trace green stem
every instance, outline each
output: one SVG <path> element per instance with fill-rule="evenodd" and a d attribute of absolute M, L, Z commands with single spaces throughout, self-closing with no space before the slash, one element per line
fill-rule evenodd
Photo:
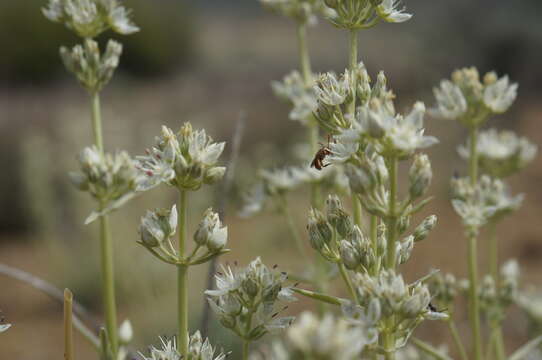
<path fill-rule="evenodd" d="M 450 331 L 452 335 L 454 341 L 457 347 L 460 354 L 462 360 L 468 360 L 468 356 L 458 332 L 457 328 L 454 321 L 451 319 L 451 315 L 450 313 L 450 318 L 447 322 Z"/>
<path fill-rule="evenodd" d="M 108 216 L 101 216 L 99 221 L 100 227 L 101 266 L 102 278 L 102 289 L 103 301 L 105 309 L 106 325 L 108 339 L 114 354 L 116 354 L 118 349 L 117 330 L 117 324 L 116 303 L 114 279 L 113 248 L 110 231 L 109 220 Z M 103 205 L 102 203 L 99 210 L 103 209 Z"/>
<path fill-rule="evenodd" d="M 497 324 L 494 330 L 495 332 L 495 346 L 497 358 L 497 360 L 505 360 L 506 356 L 504 342 L 503 336 L 502 329 L 499 322 L 499 324 Z"/>
<path fill-rule="evenodd" d="M 187 357 L 189 340 L 188 321 L 188 265 L 177 265 L 178 271 L 178 323 L 179 345 L 179 350 L 183 358 Z M 187 231 L 187 191 L 180 189 L 179 204 L 179 211 L 177 231 L 179 232 L 179 241 L 178 246 L 180 259 L 184 259 L 185 253 L 185 243 Z"/>
<path fill-rule="evenodd" d="M 482 349 L 480 327 L 480 314 L 478 292 L 477 250 L 477 242 L 476 235 L 470 234 L 468 239 L 469 243 L 468 251 L 469 269 L 469 312 L 474 348 L 474 360 L 482 360 Z"/>
<path fill-rule="evenodd" d="M 375 255 L 378 260 L 373 264 L 373 268 L 371 269 L 372 275 L 377 275 L 379 271 L 380 266 L 379 261 L 380 263 L 380 257 L 378 253 L 378 217 L 374 215 L 370 215 L 370 237 L 371 245 L 373 249 Z"/>
<path fill-rule="evenodd" d="M 476 229 L 470 229 L 469 232 L 468 260 L 469 264 L 469 280 L 470 284 L 469 293 L 469 300 L 470 304 L 469 314 L 474 345 L 474 356 L 475 360 L 480 360 L 483 358 L 482 353 L 482 346 L 480 324 L 480 312 L 478 294 L 478 269 L 477 246 Z M 478 179 L 478 157 L 477 148 L 478 128 L 474 126 L 469 130 L 470 140 L 469 169 L 470 182 L 472 186 L 476 186 Z"/>
<path fill-rule="evenodd" d="M 387 261 L 386 266 L 390 269 L 395 269 L 396 265 L 396 258 L 397 216 L 396 212 L 397 202 L 397 172 L 398 162 L 396 157 L 390 157 L 387 162 L 388 166 L 390 187 L 388 211 L 387 230 L 388 234 L 387 243 Z"/>
<path fill-rule="evenodd" d="M 361 202 L 358 196 L 354 195 L 352 198 L 353 214 L 354 220 L 354 222 L 361 230 L 362 226 L 362 207 Z"/>
<path fill-rule="evenodd" d="M 358 30 L 352 29 L 350 30 L 349 47 L 350 51 L 349 64 L 349 70 L 353 70 L 357 67 L 358 55 Z M 355 76 L 353 79 L 354 82 L 353 85 L 352 101 L 349 107 L 349 113 L 353 115 L 355 114 L 356 102 L 356 89 Z"/>
<path fill-rule="evenodd" d="M 249 356 L 249 347 L 250 341 L 246 340 L 243 341 L 242 359 L 243 360 L 248 360 Z"/>
<path fill-rule="evenodd" d="M 498 266 L 498 243 L 496 233 L 496 223 L 493 221 L 488 222 L 489 244 L 489 260 L 490 262 L 489 267 L 490 273 L 494 280 L 497 286 L 499 281 Z"/>
<path fill-rule="evenodd" d="M 393 334 L 391 333 L 392 329 L 389 327 L 384 331 L 383 338 L 383 344 L 384 350 L 385 360 L 394 360 L 395 358 L 395 353 L 394 349 L 395 347 Z M 386 322 L 390 323 L 392 321 L 390 320 Z"/>
<path fill-rule="evenodd" d="M 477 149 L 478 127 L 471 127 L 469 131 L 470 141 L 469 165 L 469 176 L 471 181 L 471 185 L 475 186 L 477 184 L 478 176 L 478 156 Z"/>
<path fill-rule="evenodd" d="M 73 332 L 72 307 L 73 299 L 73 294 L 69 289 L 65 289 L 64 292 L 64 360 L 74 360 Z"/>
<path fill-rule="evenodd" d="M 294 240 L 295 245 L 299 254 L 303 256 L 306 255 L 304 245 L 303 247 L 303 242 L 297 228 L 289 208 L 286 198 L 282 196 L 279 201 L 280 201 L 281 211 L 285 218 L 289 231 L 291 235 Z"/>
<path fill-rule="evenodd" d="M 349 292 L 353 299 L 356 304 L 360 304 L 358 299 L 357 294 L 353 286 L 350 278 L 344 266 L 344 264 L 340 263 L 338 264 L 341 276 L 346 284 Z"/>
<path fill-rule="evenodd" d="M 306 32 L 306 25 L 300 22 L 297 26 L 297 33 L 299 49 L 300 61 L 300 66 L 302 75 L 305 85 L 309 85 L 312 81 L 312 74 L 309 54 L 307 42 L 306 37 L 307 39 Z"/>
<path fill-rule="evenodd" d="M 450 360 L 452 359 L 448 356 L 442 353 L 429 344 L 421 340 L 416 338 L 412 338 L 411 340 L 414 345 L 421 350 L 426 353 L 430 355 L 435 359 L 442 360 Z"/>
<path fill-rule="evenodd" d="M 104 149 L 102 131 L 101 110 L 99 93 L 95 93 L 91 94 L 92 112 L 92 122 L 93 132 L 95 144 L 99 150 L 103 153 Z"/>

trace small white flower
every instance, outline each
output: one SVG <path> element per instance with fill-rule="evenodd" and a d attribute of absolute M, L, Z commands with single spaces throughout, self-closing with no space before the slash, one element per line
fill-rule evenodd
<path fill-rule="evenodd" d="M 0 333 L 1 333 L 8 330 L 11 326 L 11 324 L 7 323 L 3 324 L 0 324 Z"/>
<path fill-rule="evenodd" d="M 460 88 L 449 80 L 442 80 L 440 84 L 440 88 L 434 88 L 433 90 L 437 103 L 437 107 L 431 112 L 439 117 L 449 120 L 457 120 L 466 114 L 467 110 L 467 103 Z"/>
<path fill-rule="evenodd" d="M 328 73 L 321 74 L 317 81 L 317 84 L 313 87 L 319 101 L 329 106 L 336 106 L 345 102 L 350 90 L 350 81 L 349 72 L 347 70 L 338 80 L 336 74 L 330 72 Z"/>
<path fill-rule="evenodd" d="M 537 153 L 537 146 L 524 137 L 520 137 L 511 131 L 498 131 L 495 129 L 490 129 L 479 134 L 477 145 L 477 151 L 480 166 L 484 172 L 496 177 L 505 177 L 514 174 L 526 166 L 533 160 Z M 470 155 L 469 142 L 467 144 L 459 146 L 458 151 L 463 158 L 468 159 Z"/>
<path fill-rule="evenodd" d="M 483 98 L 485 105 L 489 108 L 495 113 L 504 113 L 511 106 L 515 99 L 517 95 L 517 89 L 518 85 L 516 83 L 510 84 L 508 76 L 504 76 L 493 84 L 489 85 L 485 88 Z"/>
<path fill-rule="evenodd" d="M 376 11 L 381 18 L 388 22 L 395 23 L 399 23 L 407 21 L 412 17 L 412 15 L 404 12 L 405 8 L 399 9 L 398 8 L 400 5 L 400 0 L 383 0 L 380 5 L 376 6 Z"/>
<path fill-rule="evenodd" d="M 309 117 L 316 111 L 318 106 L 315 92 L 313 88 L 306 86 L 298 71 L 293 71 L 284 78 L 282 82 L 277 81 L 272 83 L 273 90 L 277 96 L 289 101 L 294 106 L 288 115 L 291 120 L 299 121 L 303 123 L 307 122 Z"/>
<path fill-rule="evenodd" d="M 146 182 L 141 183 L 142 190 L 164 183 L 187 190 L 197 190 L 204 184 L 211 184 L 219 180 L 224 174 L 225 168 L 217 166 L 217 162 L 224 149 L 225 142 L 215 143 L 206 133 L 204 129 L 193 131 L 190 123 L 185 123 L 177 135 L 171 130 L 163 125 L 161 136 L 156 138 L 156 145 L 143 156 L 137 157 L 138 167 L 147 178 Z"/>
<path fill-rule="evenodd" d="M 130 342 L 132 340 L 133 336 L 133 329 L 130 320 L 127 319 L 121 323 L 118 333 L 119 333 L 119 339 L 122 343 L 126 344 Z"/>

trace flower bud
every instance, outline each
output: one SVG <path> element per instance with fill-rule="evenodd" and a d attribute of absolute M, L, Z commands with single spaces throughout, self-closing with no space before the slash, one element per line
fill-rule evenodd
<path fill-rule="evenodd" d="M 213 212 L 211 207 L 204 212 L 204 217 L 195 233 L 193 238 L 196 243 L 201 246 L 207 246 L 211 252 L 216 252 L 222 249 L 226 245 L 227 239 L 227 227 L 222 227 L 218 213 Z"/>
<path fill-rule="evenodd" d="M 142 243 L 148 247 L 155 247 L 160 245 L 164 241 L 171 237 L 176 232 L 177 220 L 177 215 L 176 204 L 170 210 L 166 209 L 157 209 L 153 211 L 147 211 L 146 215 L 142 217 L 139 230 Z"/>
<path fill-rule="evenodd" d="M 322 213 L 315 209 L 311 209 L 309 214 L 308 225 L 309 238 L 311 245 L 314 249 L 318 251 L 322 249 L 325 245 L 330 243 L 334 234 L 330 225 L 325 218 Z"/>
<path fill-rule="evenodd" d="M 430 231 L 435 227 L 437 223 L 437 219 L 436 215 L 431 215 L 423 220 L 421 224 L 417 226 L 413 234 L 414 239 L 414 243 L 425 239 Z"/>
<path fill-rule="evenodd" d="M 411 217 L 409 216 L 403 216 L 399 217 L 397 228 L 400 234 L 404 233 L 408 228 L 410 225 L 410 221 Z M 406 213 L 409 213 L 409 210 L 413 207 L 409 206 L 407 209 Z"/>
<path fill-rule="evenodd" d="M 352 222 L 349 215 L 345 212 L 339 199 L 336 195 L 330 195 L 326 201 L 327 205 L 327 217 L 329 222 L 337 231 L 341 237 L 345 237 L 351 232 L 352 228 Z"/>
<path fill-rule="evenodd" d="M 251 297 L 255 297 L 258 294 L 259 290 L 258 284 L 256 283 L 254 279 L 253 279 L 249 277 L 247 278 L 246 278 L 242 281 L 241 286 L 243 290 L 247 295 Z"/>
<path fill-rule="evenodd" d="M 345 240 L 341 240 L 339 248 L 341 259 L 346 268 L 350 270 L 355 270 L 360 264 L 360 257 L 358 252 L 351 243 Z"/>
<path fill-rule="evenodd" d="M 367 168 L 360 166 L 358 167 L 351 164 L 347 164 L 345 169 L 345 173 L 349 181 L 350 187 L 353 192 L 363 195 L 367 194 L 374 188 L 376 184 L 376 180 L 373 174 L 370 173 Z"/>
<path fill-rule="evenodd" d="M 411 199 L 416 199 L 424 194 L 430 184 L 432 178 L 432 174 L 431 165 L 428 158 L 426 154 L 417 154 L 411 167 L 409 173 L 410 186 L 409 191 Z"/>
<path fill-rule="evenodd" d="M 130 320 L 126 319 L 128 320 L 123 321 L 119 328 L 118 335 L 119 333 L 119 338 L 120 342 L 126 344 L 130 342 L 132 340 L 133 336 L 133 329 Z"/>
<path fill-rule="evenodd" d="M 225 167 L 213 167 L 206 171 L 204 175 L 203 182 L 206 184 L 213 184 L 221 180 L 223 177 L 225 173 L 226 169 Z"/>
<path fill-rule="evenodd" d="M 397 255 L 399 264 L 403 264 L 407 262 L 411 255 L 413 249 L 414 243 L 414 237 L 411 235 L 404 239 L 401 243 L 397 245 L 398 247 Z"/>

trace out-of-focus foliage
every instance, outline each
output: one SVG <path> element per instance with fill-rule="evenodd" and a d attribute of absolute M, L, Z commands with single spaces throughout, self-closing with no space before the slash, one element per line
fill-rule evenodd
<path fill-rule="evenodd" d="M 0 81 L 14 84 L 44 82 L 52 80 L 65 72 L 57 50 L 62 45 L 73 46 L 77 41 L 76 37 L 60 25 L 51 23 L 42 14 L 40 8 L 46 6 L 47 2 L 43 0 L 5 1 L 0 1 L 0 40 L 4 49 L 0 58 Z M 134 76 L 160 75 L 177 70 L 187 64 L 193 56 L 193 38 L 190 11 L 183 2 L 171 0 L 129 0 L 125 3 L 134 10 L 134 21 L 144 30 L 128 38 L 123 39 L 124 51 L 122 62 L 122 69 Z M 101 44 L 109 37 L 118 38 L 109 30 L 98 38 Z"/>

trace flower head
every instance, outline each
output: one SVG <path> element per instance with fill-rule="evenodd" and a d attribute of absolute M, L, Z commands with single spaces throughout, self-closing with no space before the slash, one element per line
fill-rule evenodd
<path fill-rule="evenodd" d="M 147 247 L 156 247 L 161 245 L 170 240 L 171 237 L 175 234 L 177 225 L 177 214 L 176 205 L 173 205 L 171 209 L 157 209 L 153 211 L 148 211 L 141 219 L 139 230 L 142 244 Z"/>
<path fill-rule="evenodd" d="M 186 190 L 197 190 L 204 184 L 213 184 L 222 178 L 225 172 L 225 167 L 216 166 L 218 159 L 223 151 L 225 142 L 216 143 L 206 134 L 205 130 L 192 130 L 191 123 L 185 123 L 177 135 L 171 130 L 163 125 L 161 136 L 156 138 L 156 144 L 146 155 L 137 157 L 138 166 L 147 177 L 145 188 L 149 188 L 164 183 Z"/>
<path fill-rule="evenodd" d="M 72 181 L 80 190 L 88 192 L 94 198 L 105 204 L 102 213 L 93 213 L 87 218 L 86 223 L 93 221 L 105 211 L 108 212 L 117 209 L 134 196 L 142 180 L 141 175 L 137 170 L 134 160 L 126 152 L 122 151 L 115 154 L 104 154 L 95 147 L 97 146 L 86 147 L 80 154 L 79 159 L 80 171 L 69 174 Z"/>
<path fill-rule="evenodd" d="M 499 79 L 494 72 L 487 73 L 481 82 L 477 68 L 472 67 L 457 70 L 452 73 L 451 80 L 442 80 L 439 87 L 434 89 L 435 98 L 437 103 L 432 113 L 438 117 L 451 120 L 457 120 L 461 122 L 466 126 L 478 126 L 484 122 L 490 114 L 499 114 L 505 112 L 512 104 L 516 98 L 517 88 L 517 84 L 510 84 L 510 83 L 507 75 Z"/>
<path fill-rule="evenodd" d="M 479 134 L 477 145 L 477 151 L 480 167 L 486 173 L 492 176 L 502 178 L 514 174 L 529 164 L 535 157 L 537 153 L 537 146 L 524 137 L 520 137 L 510 131 L 498 131 L 495 129 L 490 129 Z M 469 143 L 467 140 L 467 144 L 459 147 L 458 151 L 461 156 L 466 159 L 470 158 Z"/>
<path fill-rule="evenodd" d="M 310 115 L 317 110 L 317 104 L 316 95 L 314 89 L 306 86 L 298 71 L 294 71 L 285 77 L 281 83 L 277 81 L 272 83 L 272 88 L 277 96 L 290 102 L 294 106 L 288 115 L 291 120 L 299 121 L 305 124 L 308 122 Z"/>
<path fill-rule="evenodd" d="M 122 52 L 122 45 L 114 40 L 108 41 L 106 50 L 102 57 L 97 41 L 86 39 L 83 46 L 77 45 L 71 50 L 65 47 L 60 48 L 61 57 L 67 70 L 75 75 L 80 84 L 90 93 L 97 93 L 110 81 L 119 63 L 119 59 Z"/>
<path fill-rule="evenodd" d="M 412 15 L 404 12 L 405 8 L 400 8 L 400 0 L 356 0 L 352 1 L 346 0 L 325 0 L 326 5 L 334 11 L 327 17 L 333 25 L 341 28 L 352 29 L 360 29 L 369 28 L 375 25 L 381 20 L 392 23 L 400 23 L 410 19 Z"/>
<path fill-rule="evenodd" d="M 226 244 L 228 234 L 227 227 L 223 227 L 219 217 L 218 213 L 213 212 L 211 208 L 210 208 L 205 211 L 204 217 L 194 235 L 194 240 L 198 245 L 207 247 L 212 252 L 218 251 L 224 248 Z"/>
<path fill-rule="evenodd" d="M 317 14 L 325 11 L 325 7 L 322 0 L 260 0 L 263 6 L 268 9 L 283 16 L 289 17 L 299 23 L 304 24 L 315 24 L 317 21 Z"/>
<path fill-rule="evenodd" d="M 199 331 L 196 331 L 189 339 L 188 352 L 185 360 L 224 360 L 227 355 L 221 352 L 215 356 L 216 350 L 210 343 L 208 339 L 203 340 Z M 142 360 L 178 360 L 185 359 L 180 353 L 177 347 L 176 338 L 167 339 L 165 338 L 160 338 L 161 348 L 157 348 L 151 345 L 148 357 L 141 353 L 139 353 Z"/>
<path fill-rule="evenodd" d="M 130 20 L 130 11 L 123 7 L 118 0 L 49 0 L 48 6 L 42 9 L 43 15 L 53 22 L 62 23 L 82 38 L 95 38 L 103 32 L 110 29 L 120 34 L 128 35 L 139 31 L 139 28 Z"/>
<path fill-rule="evenodd" d="M 278 313 L 275 308 L 279 301 L 296 301 L 290 288 L 283 286 L 287 275 L 268 269 L 258 257 L 245 268 L 234 271 L 229 267 L 223 267 L 223 271 L 215 275 L 217 290 L 208 290 L 204 293 L 209 296 L 208 300 L 211 307 L 218 317 L 222 325 L 231 329 L 242 329 L 240 336 L 247 340 L 257 340 L 269 332 L 283 329 L 289 326 L 294 319 L 290 317 L 277 317 Z"/>

